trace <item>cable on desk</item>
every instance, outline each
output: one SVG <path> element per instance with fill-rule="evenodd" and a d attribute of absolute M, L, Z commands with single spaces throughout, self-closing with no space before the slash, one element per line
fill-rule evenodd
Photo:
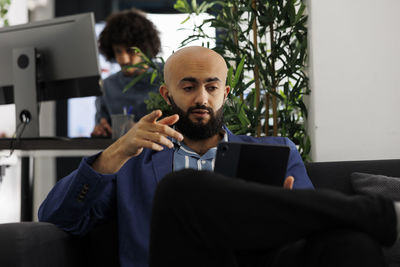
<path fill-rule="evenodd" d="M 11 157 L 15 149 L 15 142 L 20 140 L 21 137 L 24 131 L 27 124 L 29 124 L 30 120 L 30 117 L 28 116 L 26 117 L 21 114 L 21 122 L 17 125 L 15 133 L 12 136 L 12 137 L 9 148 L 10 152 L 8 156 L 6 156 L 7 158 Z M 23 126 L 20 132 L 18 133 L 19 130 L 21 126 Z"/>

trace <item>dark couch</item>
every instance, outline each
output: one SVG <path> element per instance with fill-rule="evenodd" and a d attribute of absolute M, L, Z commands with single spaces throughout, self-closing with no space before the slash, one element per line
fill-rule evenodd
<path fill-rule="evenodd" d="M 0 266 L 8 267 L 9 266 L 49 267 L 86 266 L 118 266 L 118 253 L 116 227 L 116 223 L 106 223 L 99 226 L 84 237 L 73 237 L 49 223 L 25 222 L 21 223 L 0 224 Z M 380 174 L 395 177 L 400 177 L 400 160 L 373 160 L 371 161 L 355 161 L 310 163 L 306 164 L 307 171 L 312 181 L 316 188 L 328 188 L 348 194 L 356 194 L 349 177 L 354 172 L 361 172 L 373 174 Z"/>

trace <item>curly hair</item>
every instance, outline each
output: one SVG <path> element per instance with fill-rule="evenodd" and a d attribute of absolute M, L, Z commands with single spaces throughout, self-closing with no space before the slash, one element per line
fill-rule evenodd
<path fill-rule="evenodd" d="M 113 45 L 123 45 L 129 47 L 138 47 L 144 54 L 150 58 L 154 58 L 160 51 L 161 45 L 158 31 L 153 23 L 147 19 L 145 13 L 137 9 L 133 8 L 132 9 L 121 11 L 110 15 L 106 20 L 106 25 L 99 37 L 99 51 L 105 56 L 107 60 L 112 61 L 116 59 L 113 50 Z"/>

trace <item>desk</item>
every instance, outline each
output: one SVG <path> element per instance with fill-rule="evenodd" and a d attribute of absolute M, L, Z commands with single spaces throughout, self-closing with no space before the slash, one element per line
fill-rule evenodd
<path fill-rule="evenodd" d="M 32 167 L 34 162 L 34 158 L 42 155 L 54 157 L 61 156 L 88 156 L 104 149 L 114 142 L 114 140 L 105 138 L 72 138 L 45 137 L 41 138 L 22 138 L 18 140 L 7 138 L 0 139 L 0 150 L 9 150 L 14 149 L 18 154 L 21 159 L 21 221 L 32 221 L 33 203 L 33 174 Z"/>
<path fill-rule="evenodd" d="M 14 141 L 13 148 L 16 150 L 26 151 L 35 150 L 101 150 L 112 144 L 114 140 L 107 138 L 62 138 L 44 137 L 42 138 L 22 138 L 17 140 L 9 138 L 0 138 L 0 150 L 9 150 L 11 147 L 13 141 Z"/>

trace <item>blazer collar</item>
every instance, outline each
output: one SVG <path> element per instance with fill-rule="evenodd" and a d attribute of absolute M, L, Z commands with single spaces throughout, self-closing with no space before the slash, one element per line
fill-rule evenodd
<path fill-rule="evenodd" d="M 233 134 L 225 125 L 224 128 L 227 133 L 228 137 L 228 142 L 240 142 L 241 140 L 241 138 L 237 135 Z"/>

